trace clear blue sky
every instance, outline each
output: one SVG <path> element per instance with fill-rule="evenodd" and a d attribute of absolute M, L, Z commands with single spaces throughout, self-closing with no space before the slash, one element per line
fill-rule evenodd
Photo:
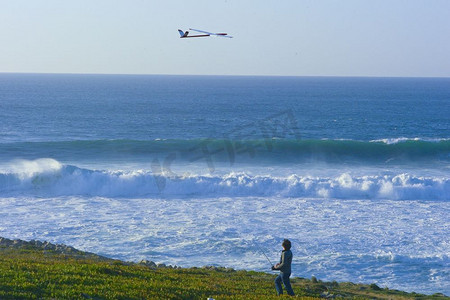
<path fill-rule="evenodd" d="M 128 0 L 0 0 L 0 72 L 171 74 L 337 76 L 450 76 L 450 0 L 283 0 L 273 1 L 239 0 L 178 1 Z M 185 30 L 190 27 L 233 35 L 234 39 L 218 38 L 179 39 L 177 28 Z"/>

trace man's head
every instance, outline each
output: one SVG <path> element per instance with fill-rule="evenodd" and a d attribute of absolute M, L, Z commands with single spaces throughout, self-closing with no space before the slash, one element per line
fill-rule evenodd
<path fill-rule="evenodd" d="M 288 239 L 284 239 L 282 245 L 285 250 L 290 250 L 291 246 L 291 243 Z"/>

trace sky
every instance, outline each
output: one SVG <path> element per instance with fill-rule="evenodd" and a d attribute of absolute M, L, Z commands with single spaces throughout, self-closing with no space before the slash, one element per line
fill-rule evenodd
<path fill-rule="evenodd" d="M 379 0 L 375 1 L 351 0 L 205 0 L 198 1 L 171 0 L 0 0 L 0 72 L 61 73 L 234 75 L 303 76 L 355 76 L 450 77 L 450 0 Z M 233 39 L 213 37 L 180 40 L 177 29 L 187 30 L 189 27 L 215 32 L 227 32 Z"/>

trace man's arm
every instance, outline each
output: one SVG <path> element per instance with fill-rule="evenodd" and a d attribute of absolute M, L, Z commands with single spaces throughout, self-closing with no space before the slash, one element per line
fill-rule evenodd
<path fill-rule="evenodd" d="M 285 252 L 282 252 L 281 258 L 281 262 L 278 264 L 274 266 L 273 270 L 280 270 L 283 266 L 285 262 Z"/>

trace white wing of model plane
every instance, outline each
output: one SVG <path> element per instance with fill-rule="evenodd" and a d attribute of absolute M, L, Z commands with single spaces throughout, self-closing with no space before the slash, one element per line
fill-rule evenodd
<path fill-rule="evenodd" d="M 213 33 L 209 32 L 196 29 L 190 28 L 189 30 L 195 31 L 197 32 L 204 33 L 210 35 L 214 35 L 222 37 L 232 38 L 232 36 L 230 36 L 226 33 Z"/>
<path fill-rule="evenodd" d="M 205 37 L 215 35 L 213 36 L 218 36 L 223 37 L 232 38 L 232 36 L 230 36 L 226 33 L 213 33 L 201 30 L 200 30 L 189 28 L 189 30 L 201 33 L 204 33 L 200 35 L 189 35 L 189 31 L 183 32 L 182 30 L 178 29 L 179 35 L 180 33 L 180 38 L 186 38 L 201 37 Z"/>

